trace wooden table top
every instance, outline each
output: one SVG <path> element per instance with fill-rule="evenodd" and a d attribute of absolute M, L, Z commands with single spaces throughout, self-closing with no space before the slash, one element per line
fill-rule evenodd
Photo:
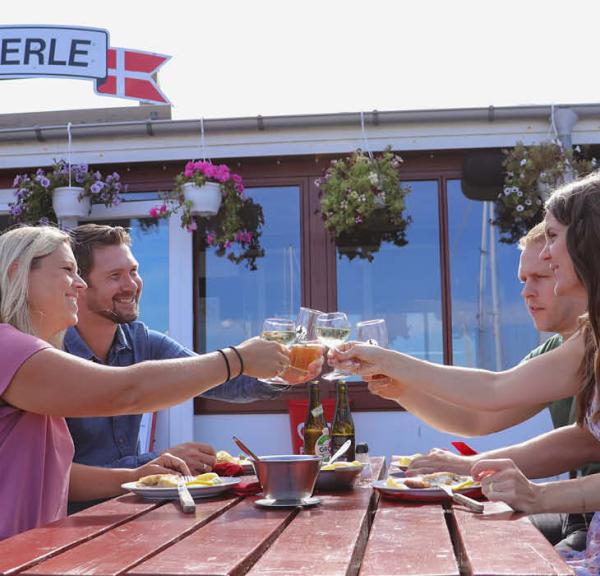
<path fill-rule="evenodd" d="M 133 495 L 121 496 L 59 521 L 0 542 L 0 575 L 116 575 L 157 576 L 249 574 L 316 575 L 360 574 L 365 575 L 402 575 L 573 574 L 551 546 L 524 516 L 514 513 L 501 504 L 487 503 L 484 515 L 476 515 L 457 506 L 444 508 L 441 504 L 410 504 L 382 499 L 369 487 L 360 486 L 351 491 L 319 493 L 320 506 L 302 509 L 261 509 L 253 503 L 261 496 L 245 497 L 228 496 L 197 501 L 196 514 L 183 514 L 175 502 L 149 502 Z M 384 458 L 372 458 L 374 474 L 379 478 L 384 476 Z"/>

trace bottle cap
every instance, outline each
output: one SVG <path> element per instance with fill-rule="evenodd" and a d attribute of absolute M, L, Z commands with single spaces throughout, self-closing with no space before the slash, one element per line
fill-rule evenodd
<path fill-rule="evenodd" d="M 355 447 L 355 452 L 358 453 L 368 453 L 369 449 L 368 447 L 368 443 L 364 442 L 362 443 L 357 443 Z"/>

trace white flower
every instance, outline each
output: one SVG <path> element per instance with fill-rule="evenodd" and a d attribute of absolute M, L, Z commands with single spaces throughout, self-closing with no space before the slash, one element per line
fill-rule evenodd
<path fill-rule="evenodd" d="M 578 145 L 574 147 L 574 150 L 578 153 L 582 152 L 581 151 L 581 149 L 579 145 Z"/>
<path fill-rule="evenodd" d="M 524 207 L 520 204 L 516 206 L 516 210 L 519 212 L 520 212 L 524 211 Z"/>
<path fill-rule="evenodd" d="M 527 163 L 527 161 L 524 157 L 520 162 L 520 166 L 525 166 Z"/>
<path fill-rule="evenodd" d="M 517 190 L 516 195 L 517 193 L 517 196 L 521 197 L 523 196 L 523 192 L 521 190 Z"/>
<path fill-rule="evenodd" d="M 378 176 L 376 173 L 372 172 L 370 172 L 368 178 L 372 185 L 377 185 L 378 183 Z"/>
<path fill-rule="evenodd" d="M 525 202 L 526 205 L 529 206 L 532 204 L 532 203 L 530 199 L 526 199 Z"/>
<path fill-rule="evenodd" d="M 510 187 L 505 187 L 504 190 L 504 194 L 505 196 L 509 196 L 512 192 L 512 188 Z"/>

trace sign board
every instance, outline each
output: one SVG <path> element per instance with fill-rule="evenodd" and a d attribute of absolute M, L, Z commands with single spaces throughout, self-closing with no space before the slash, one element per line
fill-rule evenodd
<path fill-rule="evenodd" d="M 109 32 L 103 29 L 61 26 L 0 26 L 0 79 L 46 77 L 56 77 L 94 80 L 96 94 L 163 104 L 169 102 L 156 83 L 156 72 L 171 56 L 128 49 L 109 47 Z"/>

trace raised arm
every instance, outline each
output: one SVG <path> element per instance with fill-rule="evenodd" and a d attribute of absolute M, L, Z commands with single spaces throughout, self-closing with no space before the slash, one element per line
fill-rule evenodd
<path fill-rule="evenodd" d="M 47 348 L 36 353 L 27 360 L 16 373 L 2 397 L 4 401 L 20 409 L 41 414 L 78 417 L 129 414 L 162 409 L 204 392 L 226 380 L 227 374 L 224 358 L 217 352 L 191 358 L 145 362 L 127 367 L 109 367 L 93 363 L 52 348 Z M 289 364 L 287 351 L 282 345 L 255 338 L 240 344 L 238 349 L 244 361 L 244 373 L 259 378 L 271 377 Z M 233 374 L 239 373 L 240 365 L 236 355 L 230 350 L 225 350 Z"/>
<path fill-rule="evenodd" d="M 580 387 L 579 367 L 584 353 L 583 337 L 578 334 L 557 349 L 532 359 L 509 370 L 495 373 L 490 371 L 433 364 L 398 352 L 364 344 L 349 343 L 343 346 L 340 352 L 330 351 L 329 356 L 331 364 L 364 376 L 380 373 L 388 376 L 406 386 L 468 409 L 496 411 L 527 405 L 536 405 L 576 394 Z"/>
<path fill-rule="evenodd" d="M 546 404 L 526 406 L 520 406 L 504 410 L 494 411 L 487 411 L 468 409 L 427 394 L 414 387 L 409 387 L 398 382 L 387 378 L 382 380 L 373 380 L 369 382 L 369 390 L 375 394 L 396 401 L 407 410 L 436 429 L 446 433 L 456 434 L 469 437 L 489 434 L 517 424 L 526 420 L 545 408 Z"/>

